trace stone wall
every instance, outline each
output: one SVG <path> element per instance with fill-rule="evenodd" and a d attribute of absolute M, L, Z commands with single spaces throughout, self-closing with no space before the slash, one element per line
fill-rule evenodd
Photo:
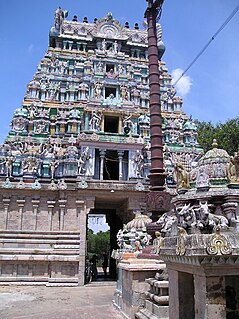
<path fill-rule="evenodd" d="M 25 191 L 25 197 L 21 191 L 8 191 L 4 192 L 0 205 L 0 284 L 19 283 L 57 285 L 84 285 L 85 255 L 86 219 L 92 203 L 89 199 L 77 197 L 77 191 L 73 195 L 69 192 L 39 192 Z"/>

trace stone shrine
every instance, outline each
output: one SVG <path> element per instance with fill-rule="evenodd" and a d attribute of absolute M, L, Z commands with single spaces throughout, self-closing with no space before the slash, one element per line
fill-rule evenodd
<path fill-rule="evenodd" d="M 238 186 L 239 176 L 238 165 L 239 161 L 237 152 L 232 157 L 224 150 L 219 148 L 215 139 L 211 148 L 198 162 L 196 166 L 187 174 L 178 179 L 178 195 L 172 198 L 172 209 L 161 216 L 156 223 L 158 231 L 152 243 L 143 250 L 137 252 L 136 239 L 131 244 L 131 252 L 135 255 L 129 259 L 125 258 L 119 261 L 119 268 L 124 277 L 132 278 L 129 285 L 122 279 L 122 286 L 117 285 L 116 296 L 116 305 L 128 318 L 147 319 L 215 319 L 239 319 L 239 302 L 238 289 L 239 285 L 238 272 L 239 241 L 238 230 L 238 205 L 239 199 Z M 138 299 L 132 297 L 129 305 L 126 293 L 131 286 L 131 296 L 138 296 Z M 131 235 L 127 234 L 127 238 L 132 238 L 132 234 L 139 231 L 134 223 L 134 229 L 131 228 Z M 128 252 L 121 249 L 121 255 Z M 189 186 L 186 190 L 184 184 Z"/>

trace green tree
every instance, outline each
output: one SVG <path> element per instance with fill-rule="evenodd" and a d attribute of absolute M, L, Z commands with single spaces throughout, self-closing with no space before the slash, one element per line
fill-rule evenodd
<path fill-rule="evenodd" d="M 101 231 L 95 234 L 93 232 L 91 229 L 88 229 L 87 236 L 87 252 L 90 258 L 94 253 L 100 257 L 103 253 L 107 253 L 108 254 L 110 250 L 110 231 L 103 232 Z"/>
<path fill-rule="evenodd" d="M 239 117 L 232 119 L 228 120 L 225 124 L 219 123 L 217 124 L 215 129 L 216 131 L 215 135 L 217 140 L 220 147 L 224 149 L 231 155 L 238 151 L 239 137 Z"/>
<path fill-rule="evenodd" d="M 197 125 L 198 131 L 198 141 L 200 145 L 203 149 L 206 152 L 212 148 L 212 144 L 213 140 L 215 137 L 215 128 L 210 120 L 210 122 L 208 122 L 195 120 L 195 124 Z"/>
<path fill-rule="evenodd" d="M 239 117 L 232 119 L 228 120 L 224 123 L 218 123 L 213 125 L 211 121 L 208 122 L 195 120 L 195 122 L 198 128 L 198 141 L 201 146 L 204 150 L 206 152 L 212 148 L 213 139 L 217 140 L 219 146 L 218 147 L 223 149 L 227 151 L 229 155 L 233 155 L 234 153 L 238 151 L 239 139 Z"/>

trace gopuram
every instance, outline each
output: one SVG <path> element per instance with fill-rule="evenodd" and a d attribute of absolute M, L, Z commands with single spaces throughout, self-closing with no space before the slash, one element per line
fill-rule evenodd
<path fill-rule="evenodd" d="M 147 34 L 145 29 L 140 29 L 137 23 L 131 29 L 127 21 L 123 27 L 109 12 L 104 18 L 88 22 L 87 17 L 80 23 L 75 15 L 71 21 L 67 19 L 67 12 L 58 7 L 55 13 L 55 22 L 49 33 L 49 46 L 32 79 L 28 85 L 22 104 L 15 112 L 12 119 L 10 131 L 0 149 L 0 284 L 65 285 L 84 285 L 86 249 L 87 217 L 89 213 L 100 214 L 104 213 L 110 227 L 111 243 L 111 250 L 117 249 L 116 233 L 137 214 L 145 209 L 145 196 L 149 189 L 148 173 L 150 166 L 150 135 Z M 188 172 L 193 169 L 203 152 L 197 142 L 197 128 L 182 110 L 182 98 L 178 96 L 171 82 L 171 77 L 164 62 L 160 60 L 160 72 L 161 100 L 163 116 L 164 158 L 167 175 L 166 187 L 172 195 L 176 195 L 176 187 L 188 188 L 180 172 Z M 159 49 L 159 60 L 162 54 L 161 28 L 158 23 L 157 30 Z M 115 278 L 116 272 L 115 259 L 110 261 L 110 275 Z"/>

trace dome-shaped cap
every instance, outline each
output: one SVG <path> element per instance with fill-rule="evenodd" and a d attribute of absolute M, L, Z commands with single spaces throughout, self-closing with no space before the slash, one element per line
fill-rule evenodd
<path fill-rule="evenodd" d="M 140 214 L 142 213 L 137 213 L 134 219 L 133 220 L 126 224 L 126 229 L 131 230 L 129 229 L 135 228 L 137 230 L 145 228 L 147 224 L 152 222 L 152 220 L 146 215 Z"/>

